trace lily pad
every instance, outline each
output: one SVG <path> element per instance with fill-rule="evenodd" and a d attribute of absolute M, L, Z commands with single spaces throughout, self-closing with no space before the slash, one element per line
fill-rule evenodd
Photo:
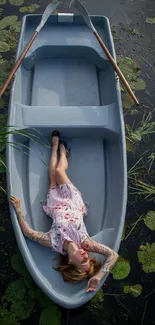
<path fill-rule="evenodd" d="M 53 307 L 53 304 L 55 307 L 55 305 L 43 292 L 43 291 L 38 288 L 35 290 L 34 296 L 35 294 L 35 298 L 40 304 L 41 305 L 45 307 Z"/>
<path fill-rule="evenodd" d="M 131 98 L 128 93 L 122 93 L 122 99 L 123 107 L 125 108 L 129 108 L 134 105 L 134 103 L 132 99 Z"/>
<path fill-rule="evenodd" d="M 0 5 L 4 5 L 7 1 L 5 0 L 0 0 Z"/>
<path fill-rule="evenodd" d="M 28 12 L 31 13 L 35 12 L 36 10 L 40 8 L 40 5 L 36 4 L 31 4 L 33 5 L 22 7 L 18 10 L 22 13 Z"/>
<path fill-rule="evenodd" d="M 3 325 L 20 325 L 20 324 L 14 313 L 11 313 L 8 309 L 3 307 L 4 306 L 0 306 L 0 324 Z"/>
<path fill-rule="evenodd" d="M 16 24 L 17 20 L 17 16 L 13 15 L 9 15 L 11 16 L 7 16 L 0 20 L 0 29 L 3 29 L 12 25 Z"/>
<path fill-rule="evenodd" d="M 1 15 L 4 9 L 2 8 L 0 8 L 0 15 Z"/>
<path fill-rule="evenodd" d="M 111 272 L 112 275 L 115 280 L 120 280 L 125 278 L 129 275 L 130 271 L 130 265 L 129 261 L 119 256 L 119 257 L 114 267 Z"/>
<path fill-rule="evenodd" d="M 155 17 L 153 18 L 147 17 L 146 20 L 147 23 L 151 24 L 155 24 Z"/>
<path fill-rule="evenodd" d="M 51 306 L 53 307 L 49 307 L 45 309 L 44 309 L 40 316 L 39 321 L 39 325 L 60 325 L 61 323 L 61 314 L 57 307 L 56 306 L 56 305 Z"/>
<path fill-rule="evenodd" d="M 130 294 L 134 297 L 138 297 L 142 292 L 142 286 L 139 284 L 132 286 L 124 286 L 124 289 L 123 290 L 125 294 Z"/>
<path fill-rule="evenodd" d="M 155 231 L 155 211 L 148 211 L 147 215 L 144 217 L 144 222 L 145 224 L 150 230 Z"/>
<path fill-rule="evenodd" d="M 17 44 L 17 33 L 15 32 L 16 24 L 14 26 L 13 24 L 13 29 L 11 29 L 12 27 L 12 25 L 9 30 L 0 30 L 0 37 L 1 41 L 6 42 L 10 49 L 12 48 L 16 48 Z"/>
<path fill-rule="evenodd" d="M 141 245 L 138 252 L 137 253 L 138 259 L 142 266 L 143 271 L 146 273 L 150 273 L 155 272 L 155 242 L 151 244 L 147 243 L 145 244 L 147 245 Z"/>
<path fill-rule="evenodd" d="M 28 318 L 31 314 L 34 308 L 35 303 L 33 303 L 35 302 L 28 297 L 25 297 L 24 300 L 19 301 L 18 299 L 18 301 L 14 301 L 11 306 L 11 312 L 13 312 L 16 316 L 16 318 L 20 320 L 24 320 Z"/>
<path fill-rule="evenodd" d="M 9 2 L 11 5 L 18 6 L 22 5 L 24 2 L 24 0 L 9 0 Z"/>
<path fill-rule="evenodd" d="M 11 259 L 11 264 L 14 270 L 18 273 L 24 277 L 24 280 L 23 278 L 26 287 L 28 288 L 32 288 L 33 286 L 33 281 L 26 267 L 22 257 L 19 251 L 18 253 L 13 255 Z"/>
<path fill-rule="evenodd" d="M 20 33 L 21 25 L 21 21 L 17 21 L 16 24 L 10 26 L 10 30 L 14 30 L 13 31 L 18 33 L 19 31 Z"/>
<path fill-rule="evenodd" d="M 144 80 L 140 78 L 136 78 L 138 79 L 135 81 L 135 89 L 138 90 L 144 90 L 146 88 L 146 84 Z"/>
<path fill-rule="evenodd" d="M 3 85 L 3 84 L 7 78 L 12 66 L 12 61 L 10 61 L 4 60 L 0 65 L 0 89 Z"/>
<path fill-rule="evenodd" d="M 10 49 L 9 45 L 5 42 L 4 41 L 0 41 L 0 52 L 8 52 Z"/>
<path fill-rule="evenodd" d="M 5 230 L 5 227 L 1 226 L 0 228 L 0 232 L 5 232 L 6 228 Z"/>
<path fill-rule="evenodd" d="M 22 301 L 25 297 L 26 293 L 26 289 L 25 284 L 23 280 L 17 280 L 13 282 L 8 286 L 8 288 L 6 290 L 5 295 L 2 297 L 9 302 Z"/>
<path fill-rule="evenodd" d="M 104 294 L 102 289 L 100 289 L 95 296 L 91 299 L 89 303 L 90 307 L 96 308 L 100 308 L 98 307 L 102 306 L 102 304 L 104 300 Z"/>

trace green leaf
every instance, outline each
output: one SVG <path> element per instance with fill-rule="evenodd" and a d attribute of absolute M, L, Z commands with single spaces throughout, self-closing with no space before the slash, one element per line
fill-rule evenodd
<path fill-rule="evenodd" d="M 131 286 L 124 286 L 124 289 L 123 290 L 125 294 L 130 294 L 134 297 L 138 297 L 142 292 L 142 286 L 138 284 L 137 285 Z"/>
<path fill-rule="evenodd" d="M 119 280 L 126 278 L 129 275 L 130 271 L 130 265 L 129 261 L 128 261 L 123 258 L 119 256 L 119 257 L 114 267 L 111 272 L 112 275 L 114 279 Z"/>
<path fill-rule="evenodd" d="M 126 92 L 122 94 L 122 100 L 123 108 L 129 108 L 134 105 L 134 104 L 131 98 L 128 93 L 127 94 Z"/>
<path fill-rule="evenodd" d="M 4 9 L 2 8 L 0 8 L 0 15 L 1 15 Z"/>
<path fill-rule="evenodd" d="M 6 173 L 7 168 L 6 163 L 6 159 L 4 154 L 2 157 L 1 155 L 0 162 L 0 174 Z"/>
<path fill-rule="evenodd" d="M 144 222 L 145 224 L 150 230 L 155 231 L 155 211 L 148 211 L 148 212 L 144 218 Z"/>
<path fill-rule="evenodd" d="M 18 301 L 20 300 L 13 301 L 11 307 L 11 312 L 13 312 L 15 314 L 16 318 L 20 320 L 24 320 L 28 318 L 31 314 L 34 308 L 35 303 L 34 302 L 33 300 L 28 297 L 25 297 L 24 300 Z"/>
<path fill-rule="evenodd" d="M 146 88 L 146 84 L 144 80 L 140 78 L 137 78 L 136 82 L 135 83 L 135 90 L 144 90 Z"/>
<path fill-rule="evenodd" d="M 2 306 L 0 306 L 0 325 L 20 325 L 20 324 L 14 313 L 12 313 Z"/>
<path fill-rule="evenodd" d="M 21 21 L 17 21 L 16 24 L 10 26 L 10 30 L 14 30 L 13 31 L 18 33 L 19 31 L 20 33 L 21 25 Z"/>
<path fill-rule="evenodd" d="M 31 13 L 35 12 L 36 10 L 40 8 L 40 5 L 36 4 L 31 4 L 33 5 L 22 7 L 18 10 L 22 13 L 28 12 Z"/>
<path fill-rule="evenodd" d="M 4 5 L 7 1 L 5 0 L 0 0 L 0 5 Z"/>
<path fill-rule="evenodd" d="M 20 301 L 24 299 L 26 294 L 26 289 L 25 284 L 23 280 L 17 280 L 13 282 L 8 286 L 8 288 L 6 290 L 4 297 L 4 299 L 8 301 L 9 302 L 11 302 Z"/>
<path fill-rule="evenodd" d="M 39 301 L 37 302 L 41 303 L 39 304 L 45 307 L 51 307 L 56 305 L 43 293 L 43 291 L 38 288 L 35 290 L 35 299 Z"/>
<path fill-rule="evenodd" d="M 8 16 L 4 17 L 1 21 L 0 19 L 0 29 L 3 29 L 12 25 L 16 24 L 17 20 L 17 16 L 13 15 Z"/>
<path fill-rule="evenodd" d="M 5 42 L 1 41 L 0 42 L 0 52 L 8 52 L 10 49 L 9 45 Z"/>
<path fill-rule="evenodd" d="M 28 274 L 29 274 L 24 262 L 22 257 L 19 251 L 11 257 L 11 264 L 13 269 L 18 273 L 23 276 L 27 275 Z"/>
<path fill-rule="evenodd" d="M 11 5 L 18 6 L 22 5 L 24 2 L 24 0 L 9 0 L 9 2 Z"/>
<path fill-rule="evenodd" d="M 138 259 L 142 266 L 142 268 L 145 273 L 150 273 L 155 272 L 155 241 L 152 245 L 148 243 L 145 244 L 147 245 L 141 245 L 138 252 L 137 253 Z"/>
<path fill-rule="evenodd" d="M 104 294 L 102 289 L 100 289 L 95 296 L 91 299 L 89 303 L 90 307 L 91 310 L 92 306 L 94 308 L 98 308 L 103 306 L 104 298 Z"/>
<path fill-rule="evenodd" d="M 6 228 L 5 230 L 5 227 L 1 226 L 0 228 L 0 232 L 5 232 Z"/>
<path fill-rule="evenodd" d="M 49 307 L 45 309 L 44 309 L 40 316 L 39 321 L 39 325 L 59 325 L 61 324 L 60 320 L 61 318 L 61 314 L 57 307 L 56 306 L 56 305 L 51 306 L 53 307 Z"/>
<path fill-rule="evenodd" d="M 147 23 L 151 24 L 155 24 L 155 18 L 153 18 L 147 17 L 146 20 Z"/>
<path fill-rule="evenodd" d="M 0 109 L 6 108 L 5 107 L 5 102 L 0 96 Z"/>

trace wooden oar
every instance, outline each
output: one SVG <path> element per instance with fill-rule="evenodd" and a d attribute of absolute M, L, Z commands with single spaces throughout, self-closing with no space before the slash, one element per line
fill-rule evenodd
<path fill-rule="evenodd" d="M 88 26 L 92 31 L 98 41 L 105 53 L 108 58 L 114 69 L 117 73 L 124 86 L 125 86 L 129 94 L 133 100 L 136 104 L 137 105 L 139 105 L 139 102 L 132 90 L 126 79 L 110 53 L 102 39 L 96 30 L 92 22 L 88 12 L 87 10 L 82 3 L 78 0 L 74 0 L 71 2 L 71 6 L 74 6 L 77 10 L 82 16 Z"/>
<path fill-rule="evenodd" d="M 36 37 L 44 25 L 51 14 L 57 7 L 59 3 L 57 0 L 54 0 L 47 6 L 42 16 L 41 21 L 35 31 L 33 35 L 24 49 L 20 55 L 13 68 L 3 86 L 0 90 L 0 97 L 1 97 L 7 88 L 15 74 L 19 67 L 22 61 L 30 48 Z"/>

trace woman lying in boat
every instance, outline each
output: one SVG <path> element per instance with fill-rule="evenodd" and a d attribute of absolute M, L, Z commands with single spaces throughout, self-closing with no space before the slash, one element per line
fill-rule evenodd
<path fill-rule="evenodd" d="M 52 149 L 49 166 L 50 187 L 48 192 L 46 204 L 43 204 L 43 211 L 54 220 L 50 231 L 46 233 L 32 230 L 26 221 L 22 212 L 20 201 L 17 197 L 11 196 L 10 200 L 16 211 L 22 231 L 26 237 L 58 252 L 62 254 L 60 259 L 55 269 L 62 274 L 64 281 L 71 282 L 77 282 L 85 279 L 89 279 L 86 292 L 95 291 L 99 285 L 101 279 L 114 265 L 119 255 L 115 251 L 104 245 L 102 245 L 91 239 L 88 234 L 82 217 L 87 214 L 87 209 L 82 198 L 81 194 L 71 182 L 66 173 L 68 166 L 68 159 L 69 151 L 65 142 L 60 139 L 58 131 L 54 131 L 52 135 Z M 101 267 L 101 263 L 94 258 L 89 257 L 88 252 L 94 252 L 105 255 L 106 259 L 105 264 Z M 58 159 L 58 150 L 60 158 Z"/>

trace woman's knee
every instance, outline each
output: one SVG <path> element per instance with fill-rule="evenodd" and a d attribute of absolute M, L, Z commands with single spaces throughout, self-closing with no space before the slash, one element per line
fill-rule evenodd
<path fill-rule="evenodd" d="M 56 178 L 57 177 L 59 177 L 63 175 L 64 173 L 64 169 L 63 169 L 59 167 L 57 167 L 55 171 Z"/>

